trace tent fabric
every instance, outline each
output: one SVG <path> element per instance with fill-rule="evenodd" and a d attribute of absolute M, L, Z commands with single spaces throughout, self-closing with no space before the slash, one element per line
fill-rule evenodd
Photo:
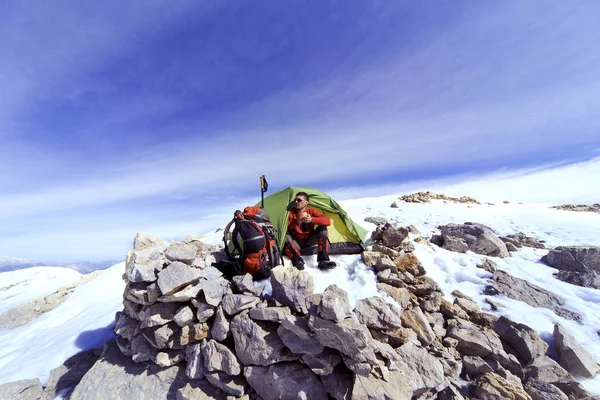
<path fill-rule="evenodd" d="M 328 235 L 331 243 L 330 254 L 355 254 L 364 251 L 363 242 L 368 234 L 367 230 L 353 221 L 336 201 L 326 194 L 316 189 L 289 186 L 290 187 L 274 193 L 264 198 L 264 208 L 267 212 L 277 232 L 276 242 L 282 249 L 285 242 L 289 212 L 295 205 L 294 200 L 297 192 L 306 192 L 309 196 L 309 206 L 318 210 L 329 217 L 332 223 L 328 228 Z M 316 254 L 316 248 L 303 249 L 302 254 Z"/>

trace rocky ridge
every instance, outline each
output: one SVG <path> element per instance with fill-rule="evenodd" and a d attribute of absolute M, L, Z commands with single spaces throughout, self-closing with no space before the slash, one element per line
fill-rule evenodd
<path fill-rule="evenodd" d="M 415 255 L 409 229 L 381 222 L 373 233 L 373 246 L 362 254 L 363 262 L 377 273 L 379 290 L 393 299 L 391 303 L 378 296 L 360 300 L 352 309 L 345 291 L 332 284 L 321 294 L 314 294 L 312 278 L 308 272 L 288 267 L 277 267 L 272 271 L 270 296 L 247 275 L 227 280 L 211 265 L 211 248 L 196 240 L 167 244 L 157 239 L 139 235 L 126 260 L 124 309 L 116 315 L 116 341 L 108 342 L 100 359 L 88 372 L 74 390 L 70 399 L 128 397 L 151 392 L 167 398 L 187 399 L 206 398 L 247 398 L 424 399 L 501 398 L 524 399 L 555 398 L 581 399 L 590 395 L 571 374 L 586 376 L 597 374 L 597 365 L 561 327 L 556 328 L 557 353 L 566 355 L 558 363 L 547 356 L 549 346 L 531 328 L 481 310 L 473 300 L 457 291 L 453 292 L 454 303 L 447 302 L 437 283 L 427 276 L 425 269 Z"/>
<path fill-rule="evenodd" d="M 587 205 L 574 205 L 572 204 L 560 205 L 549 207 L 551 208 L 561 210 L 580 212 L 591 212 L 600 213 L 600 203 L 595 203 L 597 204 Z"/>

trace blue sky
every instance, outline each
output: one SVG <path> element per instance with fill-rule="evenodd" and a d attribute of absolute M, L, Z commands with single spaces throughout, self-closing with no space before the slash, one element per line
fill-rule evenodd
<path fill-rule="evenodd" d="M 48 1 L 4 2 L 0 22 L 0 255 L 61 260 L 121 259 L 139 230 L 173 239 L 219 227 L 234 209 L 256 200 L 258 176 L 265 173 L 273 191 L 291 185 L 316 187 L 349 198 L 414 182 L 454 180 L 504 171 L 515 171 L 580 162 L 600 158 L 600 26 L 597 22 L 600 6 L 596 1 L 413 2 L 253 1 L 171 1 L 124 2 Z"/>

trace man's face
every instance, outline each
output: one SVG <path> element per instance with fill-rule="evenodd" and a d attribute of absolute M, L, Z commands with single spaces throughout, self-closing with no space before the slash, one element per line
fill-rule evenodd
<path fill-rule="evenodd" d="M 308 204 L 308 202 L 304 197 L 300 195 L 295 197 L 295 205 L 296 209 L 301 210 L 303 210 Z"/>

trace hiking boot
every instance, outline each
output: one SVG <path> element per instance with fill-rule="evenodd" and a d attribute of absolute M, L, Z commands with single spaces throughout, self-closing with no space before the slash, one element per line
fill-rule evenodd
<path fill-rule="evenodd" d="M 305 263 L 301 256 L 294 256 L 292 259 L 292 265 L 299 270 L 304 270 L 305 266 L 304 268 Z"/>
<path fill-rule="evenodd" d="M 336 263 L 333 261 L 327 260 L 323 260 L 319 262 L 317 266 L 319 270 L 328 270 L 333 269 L 336 267 Z"/>

